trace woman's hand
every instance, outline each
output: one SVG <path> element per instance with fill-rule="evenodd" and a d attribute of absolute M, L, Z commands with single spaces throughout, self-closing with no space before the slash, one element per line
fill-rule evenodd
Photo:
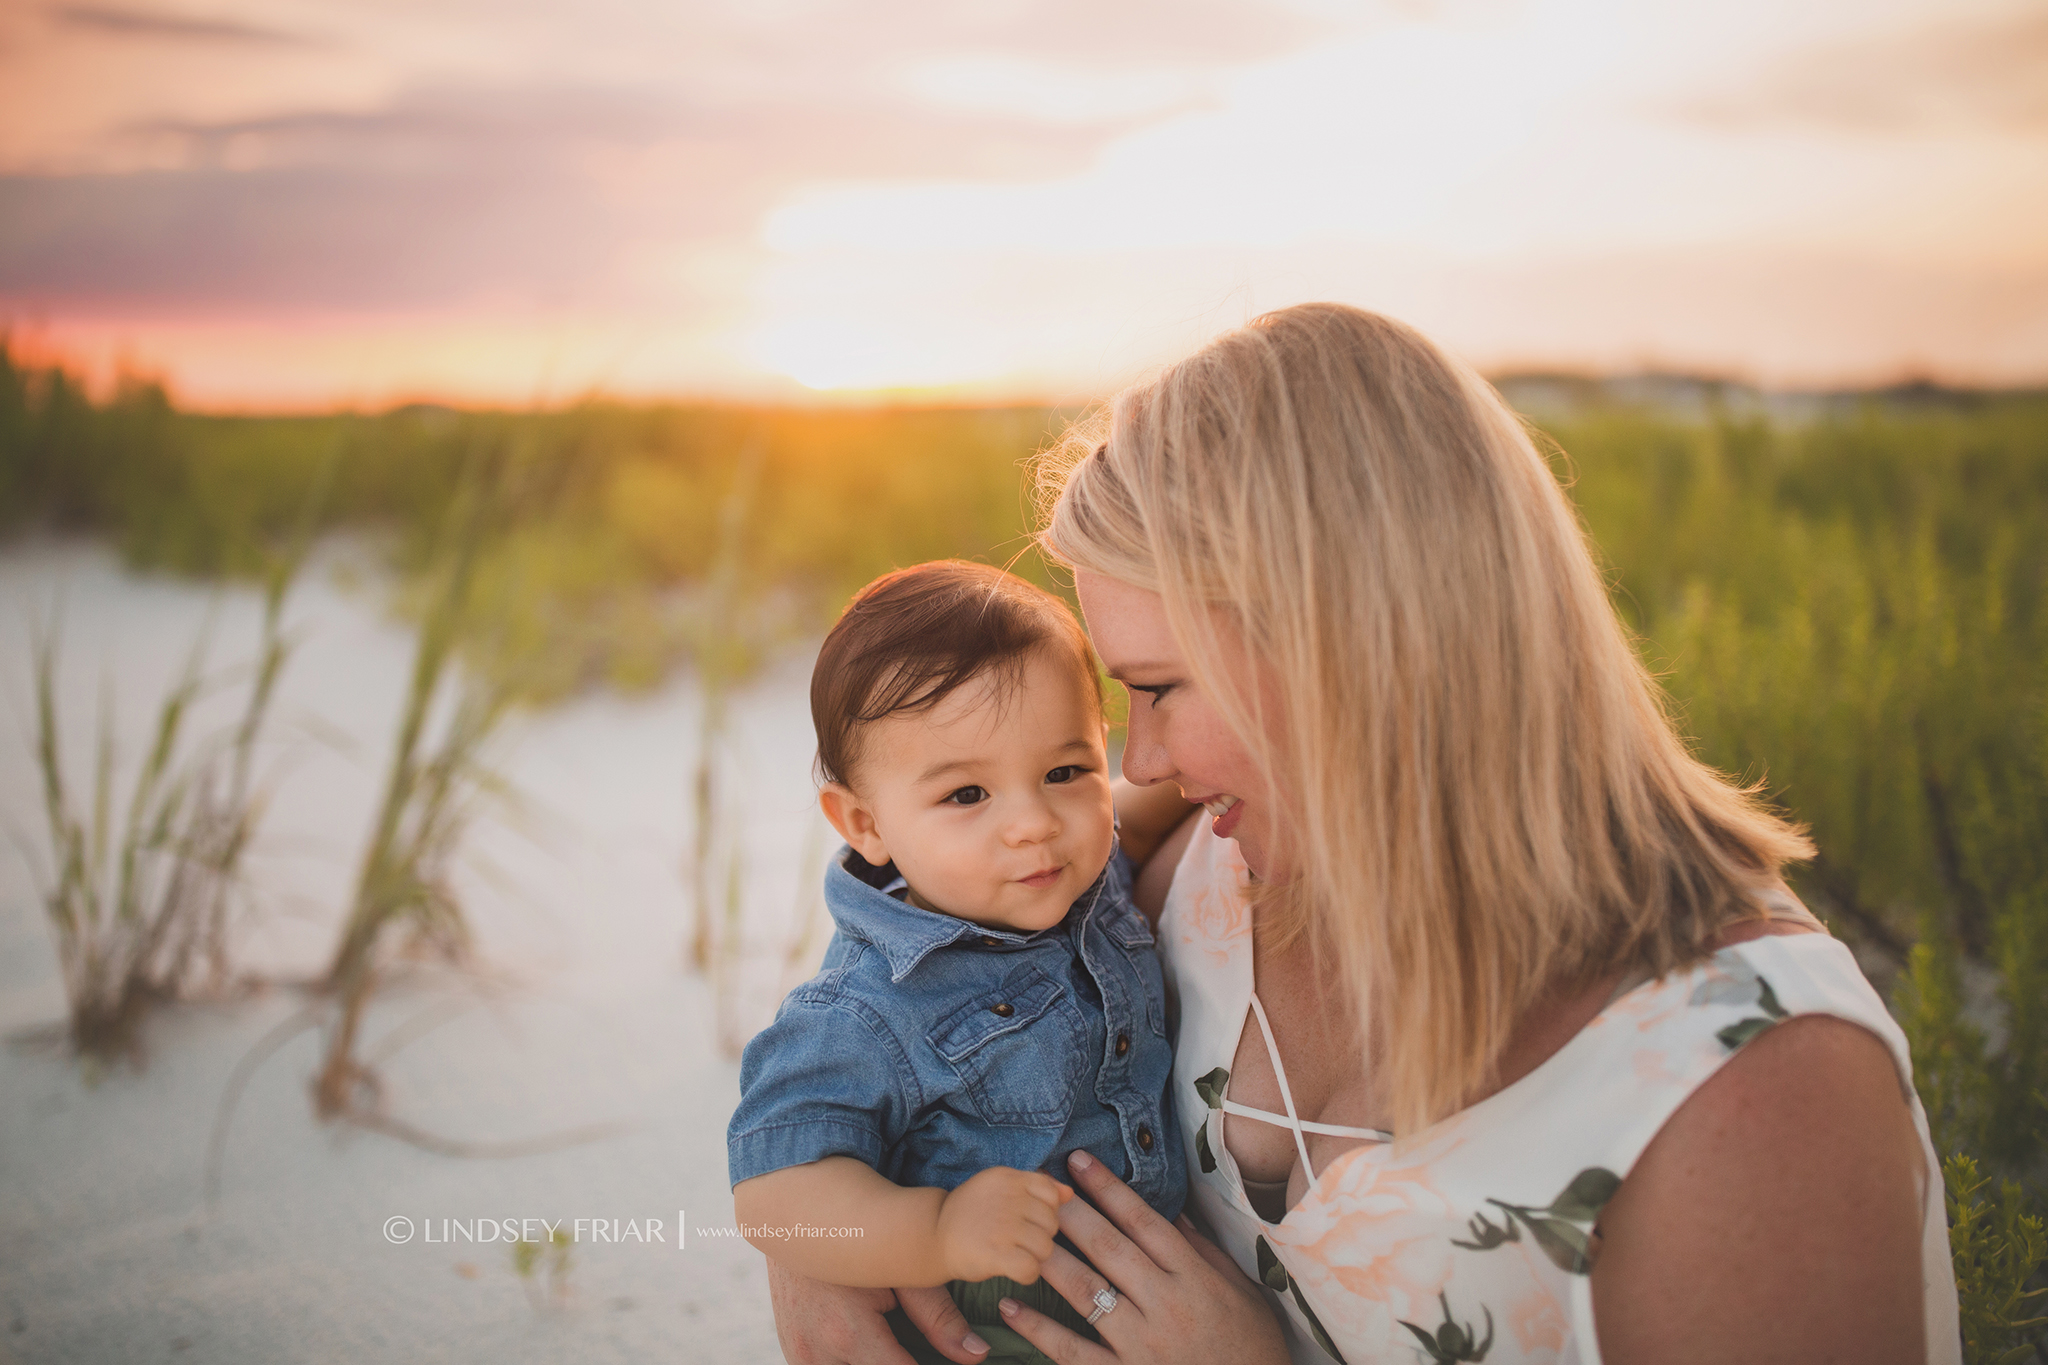
<path fill-rule="evenodd" d="M 820 1282 L 786 1269 L 771 1256 L 768 1260 L 769 1285 L 780 1346 L 789 1365 L 915 1365 L 912 1358 L 897 1341 L 883 1317 L 889 1310 L 900 1306 L 913 1325 L 944 1355 L 962 1365 L 978 1365 L 990 1348 L 971 1331 L 946 1289 L 855 1289 Z"/>
<path fill-rule="evenodd" d="M 1184 1217 L 1170 1225 L 1098 1161 L 1077 1150 L 1068 1164 L 1076 1183 L 1102 1212 L 1079 1198 L 1064 1205 L 1059 1216 L 1063 1231 L 1107 1276 L 1118 1297 L 1116 1307 L 1094 1323 L 1105 1344 L 1098 1346 L 1032 1309 L 1005 1298 L 1000 1306 L 1009 1325 L 1061 1365 L 1106 1365 L 1199 1360 L 1241 1365 L 1286 1365 L 1290 1357 L 1282 1333 L 1260 1289 Z M 1103 1276 L 1063 1249 L 1056 1248 L 1041 1270 L 1044 1278 L 1083 1315 L 1094 1312 L 1093 1296 L 1106 1285 Z"/>

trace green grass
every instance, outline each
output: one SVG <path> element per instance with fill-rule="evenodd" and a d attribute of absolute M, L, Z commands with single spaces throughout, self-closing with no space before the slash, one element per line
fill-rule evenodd
<path fill-rule="evenodd" d="M 140 1058 L 142 1022 L 152 1006 L 224 988 L 230 980 L 229 940 L 231 901 L 244 890 L 240 864 L 263 813 L 267 794 L 255 781 L 254 766 L 278 683 L 293 646 L 283 627 L 284 606 L 306 549 L 303 537 L 281 553 L 272 553 L 265 573 L 263 618 L 256 657 L 241 678 L 212 677 L 206 669 L 207 635 L 202 630 L 178 676 L 158 702 L 150 738 L 128 790 L 124 814 L 117 814 L 118 750 L 111 681 L 103 688 L 90 785 L 80 793 L 64 750 L 58 678 L 61 644 L 57 626 L 39 627 L 32 641 L 36 747 L 49 864 L 43 879 L 43 903 L 55 935 L 67 1003 L 67 1036 L 72 1049 L 94 1070 L 118 1060 Z M 225 733 L 193 735 L 195 707 L 209 691 L 233 683 L 244 684 L 240 716 Z"/>
<path fill-rule="evenodd" d="M 480 454 L 466 467 L 445 514 L 444 533 L 423 566 L 427 578 L 410 674 L 379 806 L 365 849 L 352 902 L 325 980 L 335 1006 L 314 1094 L 316 1110 L 323 1119 L 373 1116 L 381 1110 L 379 1079 L 357 1053 L 364 1011 L 402 934 L 407 948 L 459 960 L 470 946 L 467 922 L 449 873 L 477 800 L 496 789 L 496 780 L 483 763 L 483 751 L 510 703 L 511 690 L 490 670 L 459 670 L 455 654 L 466 637 L 490 642 L 489 623 L 477 620 L 479 563 L 499 528 L 508 476 L 504 461 Z"/>
<path fill-rule="evenodd" d="M 1959 1153 L 1945 1163 L 1951 1242 L 1961 1296 L 1961 1327 L 1967 1359 L 1983 1365 L 2020 1365 L 2031 1357 L 2042 1328 L 2048 1326 L 2048 1287 L 2026 1289 L 2028 1282 L 2048 1258 L 2048 1237 L 2041 1218 L 2026 1213 L 2024 1192 L 2015 1182 L 2005 1182 L 1992 1200 L 1982 1197 L 1991 1182 L 1978 1174 L 1975 1161 Z"/>
<path fill-rule="evenodd" d="M 1841 404 L 1800 425 L 1713 413 L 1699 421 L 1595 402 L 1545 424 L 1558 466 L 1610 571 L 1616 601 L 1669 690 L 1680 726 L 1710 763 L 1755 782 L 1812 829 L 1822 857 L 1797 874 L 1797 889 L 1854 945 L 1908 1032 L 1936 1141 L 1952 1162 L 1950 1197 L 1975 1213 L 1955 1244 L 1973 1360 L 2001 1359 L 2040 1332 L 2012 1307 L 2043 1274 L 2022 1221 L 2043 1215 L 2048 1187 L 2048 395 Z M 594 685 L 648 687 L 680 667 L 697 667 L 720 694 L 786 640 L 819 630 L 859 584 L 893 566 L 952 554 L 1007 563 L 1025 550 L 1030 518 L 1022 464 L 1059 426 L 1050 409 L 817 411 L 594 404 L 540 414 L 422 410 L 281 420 L 181 415 L 145 384 L 94 403 L 62 372 L 24 368 L 0 350 L 0 528 L 85 531 L 112 540 L 135 566 L 206 576 L 248 574 L 302 506 L 328 460 L 339 470 L 321 524 L 379 537 L 405 584 L 399 608 L 431 624 L 447 568 L 441 532 L 475 451 L 501 452 L 508 501 L 474 556 L 465 618 L 450 644 L 476 672 L 536 703 Z M 697 890 L 699 925 L 711 924 L 721 888 L 707 878 Z M 1023 553 L 1018 571 L 1049 582 L 1035 555 Z"/>

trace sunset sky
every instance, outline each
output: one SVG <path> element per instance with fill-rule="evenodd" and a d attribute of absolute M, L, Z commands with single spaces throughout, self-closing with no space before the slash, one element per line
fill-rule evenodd
<path fill-rule="evenodd" d="M 70 4 L 0 3 L 0 314 L 21 344 L 107 370 L 120 362 L 166 376 L 181 402 L 229 409 L 381 404 L 406 398 L 553 403 L 587 392 L 778 398 L 887 388 L 952 399 L 1092 397 L 1270 306 L 1328 297 L 1393 312 L 1486 368 L 1705 369 L 1779 385 L 1862 383 L 1921 373 L 1977 383 L 2048 380 L 2048 4 L 2041 0 L 1393 0 L 744 0 L 124 0 Z"/>

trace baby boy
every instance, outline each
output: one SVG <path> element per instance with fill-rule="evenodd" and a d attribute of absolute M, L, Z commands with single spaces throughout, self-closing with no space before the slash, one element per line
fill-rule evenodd
<path fill-rule="evenodd" d="M 863 589 L 824 642 L 810 689 L 824 813 L 846 843 L 827 872 L 826 899 L 837 928 L 819 975 L 787 996 L 774 1023 L 747 1045 L 727 1144 L 737 1213 L 764 1251 L 811 1278 L 871 1288 L 947 1285 L 995 1360 L 1044 1360 L 995 1311 L 1002 1296 L 1017 1298 L 1083 1332 L 1086 1324 L 1038 1277 L 1071 1190 L 1054 1178 L 1077 1149 L 1102 1161 L 1170 1221 L 1181 1211 L 1187 1175 L 1171 1107 L 1165 994 L 1148 923 L 1132 904 L 1115 838 L 1101 689 L 1087 638 L 1060 600 L 996 568 L 948 560 L 892 573 Z"/>

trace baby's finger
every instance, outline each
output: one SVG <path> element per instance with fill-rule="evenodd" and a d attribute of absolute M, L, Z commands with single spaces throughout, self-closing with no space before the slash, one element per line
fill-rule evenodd
<path fill-rule="evenodd" d="M 1043 1256 L 1032 1256 L 1029 1251 L 1020 1249 L 1019 1253 L 1002 1258 L 1000 1273 L 1022 1286 L 1034 1283 L 1040 1278 Z"/>
<path fill-rule="evenodd" d="M 1057 1232 L 1060 1226 L 1058 1213 L 1052 1207 L 1034 1202 L 1019 1212 L 1021 1220 L 1028 1227 L 1040 1229 L 1049 1234 Z"/>
<path fill-rule="evenodd" d="M 1033 1173 L 1026 1182 L 1026 1189 L 1034 1198 L 1055 1209 L 1073 1198 L 1075 1193 L 1071 1188 L 1042 1173 Z"/>

